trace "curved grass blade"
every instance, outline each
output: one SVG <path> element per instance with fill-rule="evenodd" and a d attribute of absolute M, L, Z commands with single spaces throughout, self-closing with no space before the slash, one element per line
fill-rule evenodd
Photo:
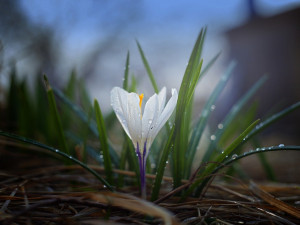
<path fill-rule="evenodd" d="M 0 136 L 4 136 L 21 142 L 37 146 L 44 149 L 49 151 L 53 153 L 61 156 L 65 159 L 69 161 L 71 161 L 79 165 L 95 176 L 97 179 L 111 191 L 114 191 L 110 184 L 104 179 L 95 171 L 89 167 L 85 164 L 69 155 L 57 149 L 46 145 L 41 143 L 34 140 L 23 137 L 13 134 L 5 132 L 0 130 Z"/>
<path fill-rule="evenodd" d="M 204 106 L 201 114 L 199 119 L 195 125 L 192 134 L 188 147 L 188 151 L 186 155 L 187 161 L 187 165 L 192 165 L 193 161 L 196 151 L 198 145 L 204 130 L 211 112 L 212 107 L 215 103 L 220 94 L 224 88 L 231 75 L 233 70 L 237 63 L 233 62 L 232 61 L 227 70 L 221 78 L 217 86 L 212 93 Z M 191 171 L 191 167 L 187 167 L 185 178 L 189 177 Z"/>
<path fill-rule="evenodd" d="M 100 107 L 98 102 L 95 98 L 94 103 L 94 107 L 97 124 L 98 130 L 99 138 L 101 145 L 101 149 L 103 154 L 104 166 L 106 175 L 108 182 L 112 184 L 112 167 L 109 152 L 109 148 L 107 140 L 107 136 L 105 126 L 104 121 Z"/>
<path fill-rule="evenodd" d="M 174 131 L 174 125 L 170 132 L 168 140 L 163 150 L 162 155 L 159 162 L 157 169 L 155 180 L 153 185 L 151 197 L 151 201 L 155 201 L 158 198 L 162 180 L 166 165 L 172 146 L 174 135 L 173 137 Z"/>
<path fill-rule="evenodd" d="M 254 149 L 256 150 L 251 150 L 240 155 L 233 155 L 232 157 L 216 166 L 214 170 L 209 174 L 212 175 L 205 178 L 204 178 L 201 184 L 203 187 L 209 182 L 209 180 L 213 178 L 213 174 L 217 173 L 219 170 L 227 166 L 235 161 L 236 161 L 254 154 L 269 152 L 280 151 L 290 150 L 293 151 L 300 151 L 300 146 L 285 146 L 281 144 L 282 145 L 266 147 L 258 148 Z"/>
<path fill-rule="evenodd" d="M 211 174 L 214 169 L 227 158 L 234 153 L 234 152 L 240 144 L 251 131 L 259 122 L 261 120 L 257 120 L 254 122 L 241 134 L 221 153 L 217 157 L 214 161 L 216 163 L 213 163 L 209 164 L 201 174 L 199 179 L 192 184 L 186 192 L 183 197 L 184 198 L 193 192 L 196 187 L 197 189 L 195 195 L 195 196 L 199 196 L 200 195 L 203 188 L 203 183 L 200 182 L 203 180 L 200 178 L 206 177 Z M 198 187 L 200 183 L 202 184 Z"/>
<path fill-rule="evenodd" d="M 150 67 L 148 62 L 140 45 L 138 41 L 136 41 L 141 57 L 144 65 L 146 69 L 147 73 L 149 77 L 155 92 L 158 93 L 159 93 L 159 90 L 153 74 Z"/>
<path fill-rule="evenodd" d="M 98 137 L 98 131 L 96 126 L 94 122 L 90 122 L 87 115 L 83 112 L 81 108 L 74 104 L 59 90 L 55 88 L 53 88 L 53 91 L 56 96 L 73 111 L 84 123 L 88 124 L 89 127 L 93 134 Z M 119 157 L 115 151 L 110 143 L 111 142 L 108 142 L 110 155 L 111 157 L 112 163 L 117 167 L 119 164 Z"/>
<path fill-rule="evenodd" d="M 59 114 L 57 108 L 55 99 L 53 91 L 48 81 L 48 79 L 46 75 L 44 75 L 44 80 L 46 88 L 49 104 L 51 112 L 53 116 L 53 118 L 55 118 L 56 127 L 58 132 L 58 138 L 60 143 L 60 147 L 62 148 L 65 153 L 70 154 L 69 148 L 67 146 L 63 129 Z"/>
<path fill-rule="evenodd" d="M 249 100 L 265 82 L 268 76 L 264 76 L 256 82 L 254 86 L 252 86 L 248 92 L 231 108 L 230 112 L 226 115 L 225 119 L 221 122 L 222 126 L 222 129 L 217 129 L 217 130 L 214 134 L 215 139 L 210 144 L 208 148 L 203 157 L 202 162 L 209 162 L 214 151 L 217 147 L 217 143 L 219 143 L 219 141 L 224 133 L 234 120 L 238 114 L 245 105 Z"/>
<path fill-rule="evenodd" d="M 260 132 L 264 129 L 266 128 L 275 122 L 287 115 L 300 107 L 300 101 L 296 103 L 275 114 L 271 116 L 267 119 L 264 121 L 260 123 L 251 131 L 247 137 L 246 137 L 244 142 L 245 142 L 251 138 L 253 136 Z"/>

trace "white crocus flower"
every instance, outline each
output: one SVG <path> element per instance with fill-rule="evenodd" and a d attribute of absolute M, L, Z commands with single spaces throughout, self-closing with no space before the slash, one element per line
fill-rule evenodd
<path fill-rule="evenodd" d="M 172 95 L 167 104 L 166 103 L 166 88 L 163 87 L 159 94 L 155 94 L 149 98 L 145 105 L 144 110 L 142 108 L 142 101 L 144 96 L 143 94 L 139 95 L 135 93 L 129 93 L 125 90 L 118 87 L 114 87 L 111 92 L 111 104 L 120 122 L 126 133 L 132 141 L 136 150 L 139 160 L 141 176 L 142 195 L 145 195 L 145 172 L 146 159 L 149 153 L 149 150 L 154 139 L 160 130 L 170 117 L 176 105 L 178 95 L 176 89 L 172 89 Z"/>

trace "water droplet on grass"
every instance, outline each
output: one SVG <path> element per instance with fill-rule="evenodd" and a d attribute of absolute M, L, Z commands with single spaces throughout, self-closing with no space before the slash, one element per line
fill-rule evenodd
<path fill-rule="evenodd" d="M 210 109 L 212 111 L 214 111 L 216 107 L 215 105 L 212 105 Z"/>
<path fill-rule="evenodd" d="M 232 157 L 232 159 L 235 159 L 239 156 L 237 154 L 233 154 Z"/>
<path fill-rule="evenodd" d="M 210 139 L 213 141 L 216 140 L 216 136 L 215 135 L 211 135 Z"/>
<path fill-rule="evenodd" d="M 286 146 L 283 144 L 279 144 L 278 147 L 282 148 L 282 147 Z"/>
<path fill-rule="evenodd" d="M 224 125 L 223 127 L 223 124 L 219 123 L 221 124 L 218 124 L 218 129 L 223 129 Z"/>

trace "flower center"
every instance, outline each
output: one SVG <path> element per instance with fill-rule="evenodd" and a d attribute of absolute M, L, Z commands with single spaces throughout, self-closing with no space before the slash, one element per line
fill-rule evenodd
<path fill-rule="evenodd" d="M 139 94 L 139 100 L 140 98 L 139 104 L 141 111 L 141 119 L 142 117 L 142 103 L 144 96 L 143 92 L 140 96 Z"/>
<path fill-rule="evenodd" d="M 142 95 L 139 95 L 140 102 L 139 103 L 140 109 L 142 107 L 142 103 L 144 96 L 144 94 L 140 94 Z"/>

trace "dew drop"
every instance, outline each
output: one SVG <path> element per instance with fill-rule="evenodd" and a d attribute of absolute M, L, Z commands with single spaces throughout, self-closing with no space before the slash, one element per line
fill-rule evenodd
<path fill-rule="evenodd" d="M 149 119 L 148 122 L 150 125 L 152 123 L 152 119 Z"/>
<path fill-rule="evenodd" d="M 214 111 L 216 107 L 215 105 L 212 105 L 210 109 L 212 110 L 210 111 Z"/>
<path fill-rule="evenodd" d="M 216 140 L 216 136 L 215 135 L 211 135 L 210 138 L 212 141 Z"/>
<path fill-rule="evenodd" d="M 219 123 L 221 124 L 218 124 L 218 129 L 223 129 L 224 125 L 223 127 L 223 124 Z"/>
<path fill-rule="evenodd" d="M 103 188 L 107 188 L 107 186 L 105 185 L 103 185 Z"/>
<path fill-rule="evenodd" d="M 60 151 L 56 149 L 55 152 L 59 152 Z"/>
<path fill-rule="evenodd" d="M 204 110 L 202 114 L 203 117 L 207 117 L 208 115 L 208 111 L 206 110 Z"/>
<path fill-rule="evenodd" d="M 232 159 L 235 159 L 239 156 L 237 154 L 233 154 L 232 157 Z"/>
<path fill-rule="evenodd" d="M 222 151 L 221 154 L 224 154 L 224 151 Z"/>
<path fill-rule="evenodd" d="M 259 148 L 256 148 L 256 151 L 259 151 Z"/>
<path fill-rule="evenodd" d="M 286 146 L 283 144 L 279 144 L 278 147 L 282 148 L 282 147 Z"/>
<path fill-rule="evenodd" d="M 71 156 L 68 157 L 71 159 L 73 159 L 73 157 Z"/>

